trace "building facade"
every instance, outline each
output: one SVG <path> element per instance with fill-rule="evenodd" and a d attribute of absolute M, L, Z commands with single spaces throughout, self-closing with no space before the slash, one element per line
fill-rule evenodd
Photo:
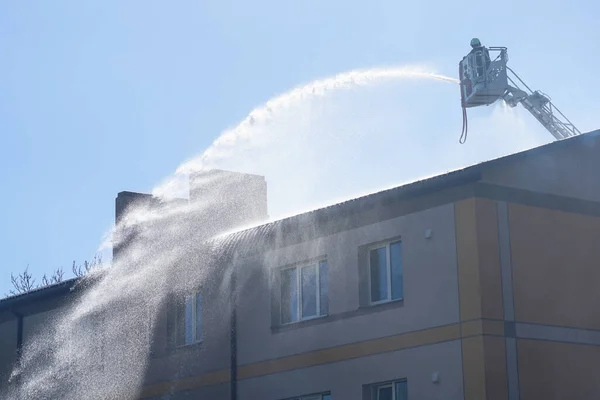
<path fill-rule="evenodd" d="M 414 399 L 587 399 L 600 397 L 600 382 L 592 377 L 600 368 L 600 289 L 600 179 L 600 132 L 597 131 L 468 168 L 227 235 L 221 242 L 221 267 L 213 271 L 229 275 L 228 284 L 207 285 L 180 296 L 173 296 L 157 313 L 145 383 L 137 397 L 147 399 L 397 400 Z M 0 378 L 3 386 L 29 334 L 42 327 L 50 314 L 78 295 L 72 281 L 0 302 Z M 259 219 L 266 216 L 266 187 L 258 189 L 265 202 L 249 213 Z"/>

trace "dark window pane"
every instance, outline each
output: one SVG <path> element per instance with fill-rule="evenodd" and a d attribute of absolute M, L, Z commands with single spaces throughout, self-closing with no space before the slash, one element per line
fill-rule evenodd
<path fill-rule="evenodd" d="M 396 398 L 393 400 L 406 400 L 408 399 L 407 390 L 407 382 L 403 381 L 405 382 L 398 382 L 395 384 Z"/>
<path fill-rule="evenodd" d="M 386 247 L 375 249 L 370 251 L 370 274 L 371 296 L 371 302 L 375 302 L 389 298 L 388 297 L 387 269 L 386 252 Z"/>
<path fill-rule="evenodd" d="M 328 264 L 326 260 L 320 262 L 319 269 L 320 293 L 320 315 L 327 315 L 329 310 L 328 303 Z"/>
<path fill-rule="evenodd" d="M 193 331 L 194 327 L 193 314 L 193 297 L 187 297 L 185 305 L 185 344 L 189 344 L 193 343 L 194 339 Z"/>
<path fill-rule="evenodd" d="M 317 316 L 317 265 L 313 265 L 301 268 L 302 299 L 302 318 Z"/>
<path fill-rule="evenodd" d="M 297 278 L 296 269 L 289 269 L 282 271 L 282 281 L 281 293 L 281 317 L 282 323 L 286 323 L 296 321 L 298 320 L 298 301 Z"/>
<path fill-rule="evenodd" d="M 330 394 L 325 394 L 327 395 L 323 395 L 322 400 L 332 400 L 332 398 Z"/>
<path fill-rule="evenodd" d="M 390 245 L 390 256 L 391 268 L 392 282 L 391 280 L 392 288 L 392 299 L 401 299 L 403 296 L 403 282 L 402 259 L 402 247 L 401 242 L 395 242 Z"/>
<path fill-rule="evenodd" d="M 377 393 L 377 400 L 394 400 L 393 397 L 393 387 L 391 386 L 388 386 L 384 387 L 378 388 Z"/>
<path fill-rule="evenodd" d="M 173 333 L 175 333 L 175 346 L 181 346 L 186 343 L 186 339 L 185 335 L 186 331 L 186 301 L 184 297 L 183 301 L 177 303 L 175 319 L 175 325 L 176 323 L 175 329 Z"/>
<path fill-rule="evenodd" d="M 196 335 L 195 340 L 197 341 L 201 341 L 202 339 L 202 296 L 197 294 L 196 299 L 196 310 L 195 317 L 196 319 L 195 323 L 196 331 Z"/>

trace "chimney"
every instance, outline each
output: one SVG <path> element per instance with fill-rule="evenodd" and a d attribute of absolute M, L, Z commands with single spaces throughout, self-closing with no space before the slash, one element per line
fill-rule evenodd
<path fill-rule="evenodd" d="M 191 174 L 189 178 L 190 182 L 190 202 L 198 204 L 202 222 L 215 234 L 247 225 L 263 222 L 268 219 L 267 202 L 267 186 L 264 176 L 220 170 L 210 170 Z"/>
<path fill-rule="evenodd" d="M 115 224 L 118 225 L 124 215 L 130 210 L 132 206 L 141 206 L 148 207 L 153 206 L 158 202 L 151 194 L 123 191 L 118 193 L 115 202 Z M 117 245 L 113 245 L 113 261 L 118 256 L 118 252 L 128 243 L 131 238 L 128 237 L 126 241 L 122 241 Z M 128 236 L 126 232 L 119 232 L 120 234 L 124 234 Z"/>
<path fill-rule="evenodd" d="M 189 205 L 197 205 L 192 215 L 171 217 L 170 223 L 186 225 L 188 229 L 200 238 L 207 238 L 239 227 L 262 222 L 268 219 L 267 208 L 267 186 L 264 176 L 220 170 L 212 170 L 194 173 L 189 178 Z M 118 194 L 115 203 L 115 221 L 117 225 L 132 206 L 147 208 L 147 209 L 180 202 L 188 202 L 183 199 L 172 200 L 167 203 L 162 203 L 160 199 L 149 194 L 124 191 Z M 131 227 L 128 232 L 117 232 L 125 237 L 119 244 L 113 246 L 113 260 L 117 257 L 120 250 L 133 241 L 136 235 L 135 228 Z"/>
<path fill-rule="evenodd" d="M 139 193 L 135 192 L 123 191 L 119 192 L 115 200 L 115 223 L 118 224 L 122 216 L 127 212 L 129 207 L 133 205 L 152 205 L 152 203 L 156 201 L 151 194 Z"/>

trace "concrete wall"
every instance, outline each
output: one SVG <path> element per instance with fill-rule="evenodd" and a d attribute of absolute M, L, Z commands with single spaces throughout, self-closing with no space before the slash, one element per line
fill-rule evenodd
<path fill-rule="evenodd" d="M 511 202 L 477 198 L 463 200 L 455 204 L 458 253 L 463 372 L 465 399 L 503 399 L 516 400 L 544 398 L 596 398 L 600 392 L 600 385 L 591 376 L 598 369 L 597 354 L 600 348 L 600 318 L 596 310 L 600 300 L 598 293 L 600 252 L 596 241 L 600 234 L 600 205 L 593 205 L 551 197 L 535 198 L 535 204 L 529 204 L 531 197 L 508 191 Z M 572 211 L 560 210 L 565 207 Z"/>
<path fill-rule="evenodd" d="M 181 333 L 176 322 L 177 308 L 184 307 L 181 296 L 173 295 L 164 308 L 159 311 L 158 321 L 153 338 L 153 349 L 146 377 L 146 383 L 148 387 L 143 393 L 148 396 L 154 393 L 163 393 L 171 390 L 171 382 L 201 375 L 211 374 L 215 375 L 213 382 L 218 384 L 222 379 L 228 380 L 230 353 L 230 304 L 228 290 L 223 284 L 212 285 L 208 284 L 198 288 L 203 297 L 203 335 L 204 339 L 202 343 L 187 345 L 178 342 L 177 338 Z"/>
<path fill-rule="evenodd" d="M 453 205 L 451 204 L 342 232 L 312 241 L 268 252 L 262 257 L 243 261 L 238 282 L 243 285 L 238 310 L 238 329 L 240 377 L 255 375 L 264 368 L 265 374 L 275 372 L 279 367 L 255 364 L 265 360 L 273 360 L 321 349 L 331 349 L 337 346 L 357 344 L 410 332 L 457 323 L 459 319 L 459 304 Z M 271 296 L 272 290 L 278 290 L 269 284 L 271 272 L 283 266 L 323 256 L 327 257 L 329 269 L 329 316 L 281 328 L 273 325 Z M 363 307 L 359 297 L 361 278 L 360 269 L 366 268 L 365 257 L 361 257 L 364 246 L 394 238 L 402 238 L 403 249 L 404 300 L 396 303 Z M 377 371 L 384 375 L 393 364 L 373 364 L 372 377 L 376 379 Z M 310 356 L 318 364 L 321 358 L 325 363 L 331 355 L 319 355 L 315 353 Z M 388 345 L 369 342 L 365 349 L 379 346 L 379 352 Z M 396 357 L 408 364 L 411 356 L 405 359 L 400 353 Z M 419 392 L 419 383 L 412 383 L 412 390 Z M 430 239 L 424 238 L 427 229 L 433 233 Z M 355 350 L 348 348 L 341 353 L 350 354 Z M 369 354 L 370 350 L 361 350 L 356 354 Z"/>
<path fill-rule="evenodd" d="M 16 359 L 17 339 L 17 322 L 16 318 L 12 320 L 0 323 L 0 391 L 8 385 L 7 381 L 9 377 Z"/>
<path fill-rule="evenodd" d="M 600 314 L 596 311 L 600 300 L 600 291 L 597 287 L 600 283 L 600 247 L 598 241 L 600 237 L 600 217 L 559 211 L 550 209 L 511 204 L 509 208 L 514 295 L 515 317 L 516 321 L 550 325 L 600 330 Z"/>
<path fill-rule="evenodd" d="M 216 384 L 214 385 L 206 386 L 204 387 L 174 392 L 169 392 L 165 395 L 161 395 L 145 398 L 148 400 L 166 400 L 164 399 L 173 400 L 230 400 L 230 389 L 229 384 Z"/>
<path fill-rule="evenodd" d="M 299 369 L 242 380 L 239 383 L 239 400 L 267 399 L 272 400 L 285 399 L 290 397 L 330 391 L 333 399 L 354 400 L 371 400 L 363 398 L 363 386 L 398 379 L 407 379 L 409 399 L 454 400 L 463 399 L 461 353 L 460 339 L 447 342 L 362 357 L 340 362 Z M 433 383 L 431 375 L 435 372 L 439 372 L 439 383 Z"/>
<path fill-rule="evenodd" d="M 596 398 L 600 397 L 600 383 L 594 376 L 600 368 L 600 316 L 597 311 L 597 306 L 600 302 L 600 293 L 597 288 L 600 283 L 600 247 L 597 242 L 600 235 L 600 217 L 582 212 L 569 212 L 553 209 L 550 202 L 547 208 L 516 204 L 508 204 L 509 215 L 514 317 L 517 322 L 515 332 L 517 339 L 518 377 L 521 400 L 543 398 L 548 399 L 575 398 L 579 399 Z"/>
<path fill-rule="evenodd" d="M 600 169 L 600 135 L 596 134 L 569 140 L 574 140 L 578 142 L 566 143 L 546 149 L 541 152 L 536 150 L 510 163 L 503 163 L 498 166 L 484 170 L 483 181 L 516 188 L 595 201 L 600 201 L 600 187 L 597 174 Z"/>
<path fill-rule="evenodd" d="M 231 268 L 226 265 L 206 266 L 207 260 L 200 244 L 209 237 L 230 229 L 265 220 L 267 216 L 266 182 L 265 177 L 217 170 L 207 172 L 195 173 L 190 176 L 190 196 L 191 212 L 168 222 L 176 225 L 181 232 L 184 226 L 189 226 L 181 240 L 198 243 L 171 270 L 170 282 L 176 282 L 178 287 L 171 287 L 166 304 L 159 310 L 153 337 L 152 352 L 145 380 L 146 384 L 142 396 L 147 397 L 170 392 L 176 386 L 180 391 L 185 389 L 181 382 L 192 382 L 190 386 L 197 387 L 200 383 L 195 379 L 210 385 L 217 385 L 229 380 L 230 350 L 230 320 L 231 308 L 229 300 Z M 199 290 L 203 298 L 203 342 L 185 346 L 178 339 L 182 334 L 177 318 L 178 310 L 184 310 L 184 296 L 188 290 Z M 163 245 L 159 227 L 158 244 Z M 170 241 L 166 246 L 172 246 Z"/>
<path fill-rule="evenodd" d="M 600 346 L 571 343 L 563 343 L 541 340 L 528 340 L 522 339 L 518 341 L 519 371 L 521 394 L 520 400 L 546 399 L 550 400 L 569 399 L 595 399 L 600 398 L 600 386 L 597 376 L 600 369 Z"/>
<path fill-rule="evenodd" d="M 499 221 L 496 202 L 489 199 L 471 198 L 459 201 L 455 205 L 456 234 L 462 346 L 462 362 L 465 400 L 479 400 L 484 399 L 507 400 L 507 376 L 505 335 L 502 278 L 499 236 Z"/>
<path fill-rule="evenodd" d="M 58 308 L 32 314 L 26 315 L 23 320 L 23 342 L 26 347 L 38 335 L 43 335 L 47 332 L 47 328 L 53 325 L 56 319 L 60 317 L 62 309 Z"/>

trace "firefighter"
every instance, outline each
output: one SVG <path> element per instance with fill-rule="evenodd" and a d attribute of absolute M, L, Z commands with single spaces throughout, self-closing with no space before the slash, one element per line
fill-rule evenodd
<path fill-rule="evenodd" d="M 476 69 L 478 77 L 484 76 L 484 72 L 490 67 L 491 61 L 488 49 L 483 46 L 478 38 L 473 38 L 470 43 L 472 49 L 470 54 L 476 54 L 476 64 L 477 68 Z M 479 57 L 483 56 L 484 60 Z M 483 68 L 485 63 L 485 69 Z"/>

